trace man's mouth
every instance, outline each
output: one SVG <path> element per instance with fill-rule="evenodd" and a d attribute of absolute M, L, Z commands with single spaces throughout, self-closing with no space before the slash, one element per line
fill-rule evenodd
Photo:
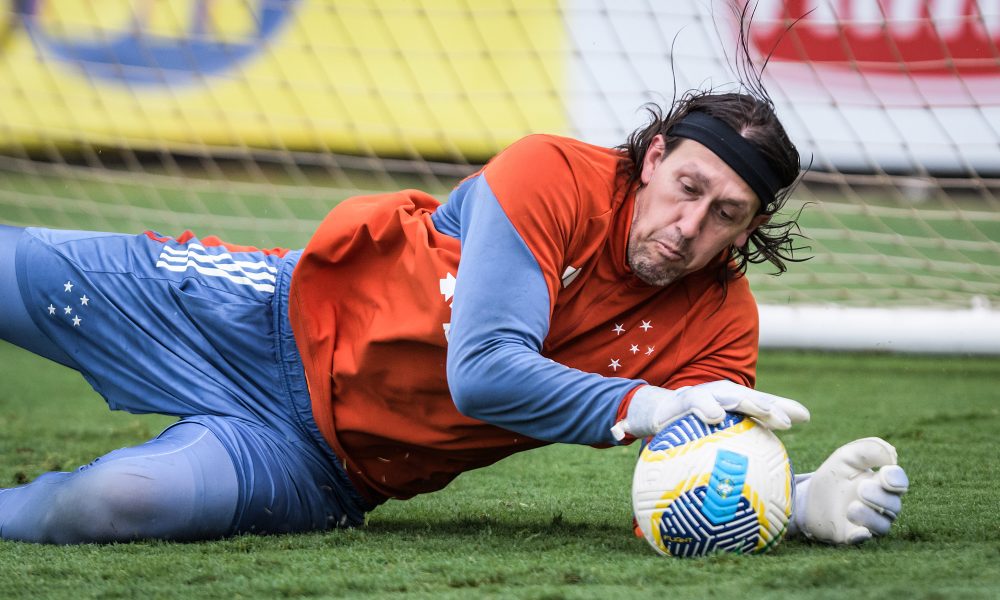
<path fill-rule="evenodd" d="M 675 262 L 684 260 L 684 254 L 675 246 L 667 242 L 659 240 L 654 240 L 661 255 L 668 260 Z"/>

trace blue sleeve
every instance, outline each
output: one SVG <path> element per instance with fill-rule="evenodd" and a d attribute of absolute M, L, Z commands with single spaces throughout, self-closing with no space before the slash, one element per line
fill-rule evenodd
<path fill-rule="evenodd" d="M 462 250 L 453 303 L 447 362 L 448 385 L 457 408 L 465 415 L 544 441 L 583 444 L 615 444 L 610 432 L 622 399 L 640 381 L 589 374 L 557 363 L 539 354 L 549 327 L 549 295 L 543 274 L 533 254 L 512 225 L 482 174 L 466 181 L 454 191 L 447 208 L 435 222 L 450 233 L 461 233 Z"/>

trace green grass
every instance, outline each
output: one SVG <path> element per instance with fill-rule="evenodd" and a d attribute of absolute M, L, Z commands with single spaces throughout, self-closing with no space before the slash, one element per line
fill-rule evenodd
<path fill-rule="evenodd" d="M 881 436 L 895 445 L 913 484 L 901 518 L 889 537 L 854 548 L 832 548 L 789 539 L 769 555 L 754 557 L 721 556 L 687 561 L 660 558 L 630 531 L 629 488 L 635 448 L 597 449 L 556 446 L 518 455 L 486 469 L 464 475 L 444 491 L 404 502 L 390 502 L 371 514 L 367 526 L 356 530 L 271 537 L 242 537 L 216 542 L 185 544 L 146 542 L 120 545 L 57 547 L 0 541 L 0 598 L 221 598 L 418 597 L 587 598 L 647 594 L 670 598 L 721 597 L 813 598 L 994 598 L 1000 596 L 1000 526 L 996 433 L 1000 428 L 1000 362 L 996 359 L 765 352 L 760 363 L 761 388 L 801 399 L 812 409 L 812 422 L 781 435 L 800 470 L 813 470 L 837 445 L 862 436 Z M 155 434 L 169 419 L 112 413 L 76 374 L 0 343 L 0 486 L 16 485 L 50 469 L 70 469 L 116 447 L 141 442 Z"/>
<path fill-rule="evenodd" d="M 12 171 L 0 169 L 0 223 L 135 233 L 149 228 L 171 236 L 190 228 L 201 235 L 215 234 L 230 242 L 265 247 L 303 247 L 320 221 L 337 202 L 354 195 L 414 187 L 445 198 L 458 177 L 351 170 L 301 169 L 288 164 L 243 163 L 238 161 L 190 162 L 169 168 L 152 160 L 128 170 L 91 167 L 60 168 L 38 161 L 29 169 Z M 768 277 L 775 269 L 770 263 L 751 266 L 756 297 L 764 303 L 781 304 L 790 301 L 826 304 L 925 306 L 967 308 L 976 296 L 1000 303 L 1000 222 L 983 199 L 956 193 L 916 202 L 894 196 L 891 189 L 865 190 L 862 205 L 838 189 L 815 188 L 795 197 L 779 221 L 796 214 L 803 198 L 809 199 L 798 220 L 806 239 L 796 243 L 806 247 L 795 256 L 812 260 L 792 265 L 788 277 Z M 896 211 L 888 214 L 878 213 L 879 208 Z"/>

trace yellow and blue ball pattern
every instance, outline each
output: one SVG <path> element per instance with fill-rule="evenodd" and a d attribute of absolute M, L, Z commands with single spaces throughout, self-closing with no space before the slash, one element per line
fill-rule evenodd
<path fill-rule="evenodd" d="M 736 414 L 728 414 L 722 423 L 709 426 L 690 414 L 669 424 L 648 442 L 640 455 L 633 481 L 633 506 L 638 524 L 648 542 L 660 553 L 673 556 L 690 557 L 722 552 L 759 553 L 773 548 L 784 537 L 792 507 L 792 468 L 785 448 L 774 434 L 750 419 Z"/>

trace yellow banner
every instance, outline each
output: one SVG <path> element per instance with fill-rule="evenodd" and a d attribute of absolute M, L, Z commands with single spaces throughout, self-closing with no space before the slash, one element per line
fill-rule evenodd
<path fill-rule="evenodd" d="M 4 147 L 91 144 L 138 149 L 205 151 L 205 146 L 301 149 L 460 160 L 486 157 L 526 132 L 565 132 L 566 37 L 558 0 L 363 0 L 347 1 L 263 0 L 60 0 L 23 3 L 23 13 L 0 14 L 0 144 Z"/>

